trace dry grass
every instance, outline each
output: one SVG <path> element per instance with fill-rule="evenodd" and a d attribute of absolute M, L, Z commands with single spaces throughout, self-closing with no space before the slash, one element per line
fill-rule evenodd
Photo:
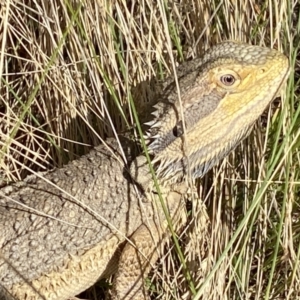
<path fill-rule="evenodd" d="M 199 196 L 205 204 L 204 208 L 200 201 L 194 201 L 189 225 L 182 234 L 181 243 L 194 283 L 187 282 L 174 250 L 155 269 L 149 285 L 155 299 L 300 299 L 300 270 L 299 266 L 300 246 L 300 209 L 299 139 L 300 111 L 300 68 L 299 45 L 300 34 L 299 5 L 296 0 L 262 1 L 208 1 L 184 0 L 178 1 L 118 1 L 19 0 L 2 0 L 0 8 L 1 17 L 0 90 L 1 135 L 0 140 L 1 182 L 21 179 L 29 173 L 58 166 L 82 154 L 105 138 L 125 129 L 133 123 L 129 102 L 130 87 L 150 78 L 155 75 L 172 73 L 177 62 L 195 57 L 220 40 L 237 39 L 282 50 L 291 58 L 292 71 L 286 91 L 282 93 L 281 101 L 276 101 L 257 125 L 253 134 L 217 168 L 210 172 L 198 185 Z M 95 299 L 100 287 L 96 287 L 90 297 Z M 191 284 L 195 286 L 196 293 L 193 297 Z M 135 102 L 139 107 L 141 99 L 137 98 Z"/>

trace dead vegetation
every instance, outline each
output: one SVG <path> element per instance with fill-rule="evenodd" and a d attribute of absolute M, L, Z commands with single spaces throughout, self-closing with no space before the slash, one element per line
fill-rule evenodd
<path fill-rule="evenodd" d="M 192 206 L 189 226 L 181 234 L 181 243 L 191 275 L 192 280 L 187 279 L 174 250 L 166 248 L 166 255 L 155 268 L 148 284 L 154 299 L 300 299 L 299 243 L 300 225 L 299 215 L 300 195 L 299 153 L 300 95 L 299 91 L 300 71 L 299 43 L 300 37 L 299 4 L 297 0 L 259 1 L 198 1 L 194 0 L 182 1 L 103 1 L 33 0 L 7 1 L 1 0 L 0 101 L 1 130 L 0 141 L 1 183 L 18 180 L 30 173 L 58 166 L 81 155 L 105 138 L 127 129 L 133 122 L 129 103 L 131 87 L 156 75 L 162 77 L 173 72 L 179 62 L 201 55 L 203 51 L 220 40 L 237 39 L 282 50 L 291 60 L 292 72 L 286 89 L 258 123 L 253 134 L 227 159 L 198 183 L 198 193 L 205 206 L 195 200 Z M 87 297 L 98 300 L 100 288 L 97 284 Z M 140 98 L 134 98 L 138 107 Z"/>

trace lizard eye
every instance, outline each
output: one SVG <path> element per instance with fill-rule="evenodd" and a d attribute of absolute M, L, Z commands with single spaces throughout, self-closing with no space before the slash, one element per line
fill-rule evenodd
<path fill-rule="evenodd" d="M 233 75 L 229 74 L 224 74 L 226 75 L 222 75 L 220 78 L 220 80 L 222 83 L 223 84 L 227 86 L 230 86 L 234 84 L 236 80 L 236 79 Z"/>

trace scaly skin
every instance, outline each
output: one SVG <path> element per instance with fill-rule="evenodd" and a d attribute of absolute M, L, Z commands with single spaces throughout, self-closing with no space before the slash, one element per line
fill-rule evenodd
<path fill-rule="evenodd" d="M 159 254 L 156 249 L 168 235 L 166 222 L 162 209 L 156 207 L 157 199 L 151 187 L 151 178 L 143 155 L 136 156 L 133 143 L 125 140 L 121 142 L 127 161 L 132 162 L 130 169 L 131 176 L 115 141 L 109 140 L 107 148 L 100 145 L 89 154 L 41 177 L 33 176 L 22 182 L 1 189 L 0 210 L 0 285 L 5 294 L 17 299 L 69 299 L 92 285 L 100 278 L 114 271 L 119 260 L 112 299 L 144 299 L 148 296 L 143 287 L 143 279 Z M 155 172 L 160 181 L 164 181 L 164 196 L 173 222 L 181 220 L 185 179 L 189 173 L 194 178 L 200 177 L 236 146 L 249 132 L 253 124 L 278 92 L 288 73 L 289 65 L 287 58 L 277 51 L 235 42 L 224 42 L 210 49 L 203 57 L 184 64 L 178 70 L 178 79 L 182 109 L 179 101 L 176 84 L 172 78 L 165 80 L 158 94 L 155 117 L 149 128 L 149 148 Z M 171 181 L 183 182 L 180 188 L 172 188 Z"/>

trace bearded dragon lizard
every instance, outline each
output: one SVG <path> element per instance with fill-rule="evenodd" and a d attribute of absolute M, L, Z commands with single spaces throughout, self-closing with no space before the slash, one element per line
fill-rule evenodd
<path fill-rule="evenodd" d="M 106 146 L 100 145 L 86 155 L 60 169 L 56 169 L 42 176 L 31 176 L 23 181 L 2 188 L 0 194 L 0 293 L 9 299 L 33 300 L 37 299 L 62 300 L 75 296 L 92 285 L 100 278 L 116 272 L 112 299 L 146 299 L 147 295 L 143 282 L 150 266 L 158 257 L 157 246 L 168 235 L 165 215 L 156 203 L 156 192 L 151 186 L 152 179 L 144 154 L 136 151 L 135 143 L 123 136 L 120 140 L 121 148 L 116 140 L 108 140 Z M 188 177 L 199 178 L 235 148 L 238 143 L 247 136 L 255 122 L 279 91 L 288 74 L 289 66 L 288 59 L 278 51 L 237 42 L 227 41 L 210 48 L 203 57 L 183 64 L 177 71 L 178 86 L 173 76 L 166 80 L 158 93 L 152 122 L 148 123 L 149 153 L 156 176 L 164 186 L 163 195 L 173 222 L 180 219 L 183 203 L 182 193 L 172 186 L 172 182 L 183 182 Z"/>

